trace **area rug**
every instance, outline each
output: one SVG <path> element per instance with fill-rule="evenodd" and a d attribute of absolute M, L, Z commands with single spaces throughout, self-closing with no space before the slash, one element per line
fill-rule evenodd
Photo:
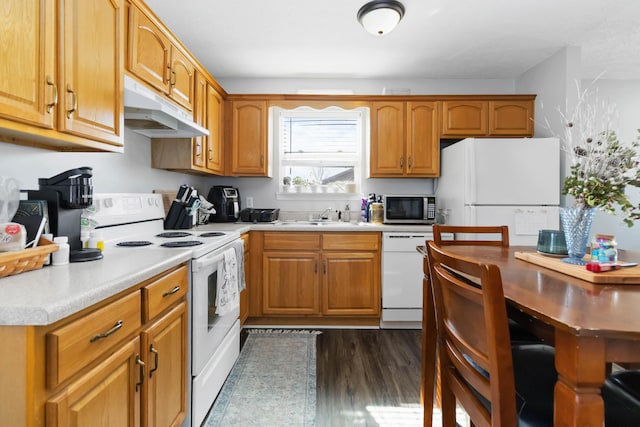
<path fill-rule="evenodd" d="M 217 398 L 203 426 L 210 427 L 249 426 L 262 427 L 306 427 L 315 426 L 316 410 L 316 338 L 320 331 L 296 330 L 251 329 L 238 359 Z"/>

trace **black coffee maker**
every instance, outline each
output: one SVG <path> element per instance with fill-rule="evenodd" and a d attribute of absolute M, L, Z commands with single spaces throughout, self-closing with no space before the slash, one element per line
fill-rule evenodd
<path fill-rule="evenodd" d="M 28 198 L 32 200 L 47 200 L 47 205 L 50 228 L 54 236 L 67 236 L 70 249 L 69 262 L 91 261 L 103 258 L 102 252 L 98 249 L 93 249 L 82 248 L 82 243 L 80 238 L 82 209 L 91 206 L 93 193 L 92 182 L 92 167 L 82 167 L 66 171 L 50 178 L 38 178 L 39 190 L 27 190 Z"/>
<path fill-rule="evenodd" d="M 214 222 L 234 222 L 239 220 L 241 207 L 239 190 L 236 187 L 219 185 L 221 186 L 213 186 L 210 190 L 207 199 L 210 203 L 212 203 L 216 213 L 209 216 L 209 221 Z"/>

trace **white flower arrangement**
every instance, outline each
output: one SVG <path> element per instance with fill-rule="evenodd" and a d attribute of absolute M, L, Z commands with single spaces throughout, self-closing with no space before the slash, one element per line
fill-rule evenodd
<path fill-rule="evenodd" d="M 617 123 L 618 115 L 616 106 L 598 98 L 597 93 L 592 93 L 588 90 L 581 91 L 578 84 L 578 100 L 575 108 L 570 114 L 559 111 L 565 127 L 564 135 L 560 137 L 562 144 L 562 150 L 566 152 L 571 163 L 570 173 L 564 180 L 562 194 L 574 196 L 575 200 L 575 207 L 598 208 L 613 215 L 619 207 L 625 223 L 630 227 L 640 218 L 640 205 L 636 206 L 631 203 L 624 190 L 629 186 L 640 187 L 640 156 L 638 152 L 640 145 L 640 129 L 638 129 L 638 137 L 628 145 L 621 143 L 614 129 Z"/>

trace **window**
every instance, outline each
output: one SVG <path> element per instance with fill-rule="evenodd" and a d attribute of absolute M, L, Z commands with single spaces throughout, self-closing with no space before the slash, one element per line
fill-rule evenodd
<path fill-rule="evenodd" d="M 279 156 L 279 179 L 281 192 L 294 193 L 355 193 L 359 186 L 361 170 L 361 157 L 363 142 L 363 125 L 366 109 L 346 110 L 334 107 L 318 111 L 307 106 L 293 110 L 276 109 L 272 117 L 276 121 Z"/>

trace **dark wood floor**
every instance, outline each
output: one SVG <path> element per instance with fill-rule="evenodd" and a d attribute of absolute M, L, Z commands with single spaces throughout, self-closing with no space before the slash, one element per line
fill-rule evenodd
<path fill-rule="evenodd" d="M 421 426 L 420 422 L 416 423 L 415 415 L 420 402 L 420 361 L 421 347 L 419 330 L 407 330 L 327 329 L 317 338 L 317 427 L 364 426 Z"/>

